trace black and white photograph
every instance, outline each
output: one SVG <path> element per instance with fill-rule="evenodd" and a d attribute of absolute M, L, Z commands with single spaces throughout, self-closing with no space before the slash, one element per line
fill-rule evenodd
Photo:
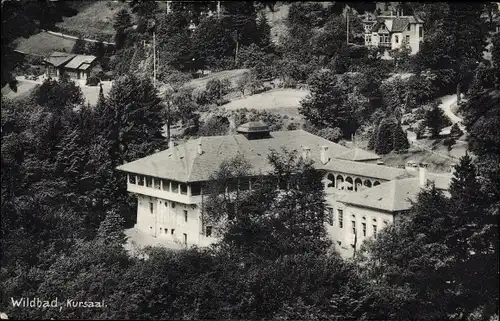
<path fill-rule="evenodd" d="M 223 1 L 83 0 L 1 0 L 1 147 L 0 320 L 240 320 L 419 321 L 499 321 L 500 109 L 500 2 L 473 1 L 449 2 Z"/>

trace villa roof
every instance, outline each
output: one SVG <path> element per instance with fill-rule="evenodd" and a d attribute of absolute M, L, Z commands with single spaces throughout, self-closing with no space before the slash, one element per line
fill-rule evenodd
<path fill-rule="evenodd" d="M 365 207 L 392 212 L 402 211 L 410 209 L 412 205 L 412 201 L 415 201 L 421 189 L 418 176 L 412 178 L 398 179 L 383 183 L 377 186 L 369 188 L 357 193 L 349 193 L 344 195 L 339 198 L 340 202 L 357 206 Z M 444 190 L 447 189 L 451 181 L 451 175 L 428 174 L 428 180 L 434 182 L 436 188 Z"/>
<path fill-rule="evenodd" d="M 355 174 L 382 179 L 393 179 L 407 172 L 405 170 L 384 166 L 337 159 L 334 157 L 350 155 L 348 148 L 302 130 L 295 130 L 291 131 L 283 131 L 271 132 L 269 138 L 249 140 L 242 134 L 223 136 L 217 136 L 201 137 L 197 139 L 188 141 L 179 145 L 117 167 L 122 171 L 186 182 L 201 181 L 209 180 L 211 175 L 218 170 L 223 161 L 234 157 L 240 154 L 250 163 L 255 175 L 263 174 L 271 170 L 267 157 L 272 150 L 280 151 L 283 147 L 289 150 L 297 150 L 300 154 L 305 146 L 310 149 L 310 156 L 315 168 Z M 325 165 L 320 161 L 321 146 L 327 146 L 330 159 Z M 358 159 L 363 159 L 361 152 L 354 152 Z M 197 153 L 199 143 L 201 146 L 202 154 Z"/>
<path fill-rule="evenodd" d="M 356 148 L 351 149 L 342 154 L 335 158 L 346 160 L 357 161 L 359 161 L 376 160 L 382 158 L 376 154 L 356 147 Z"/>
<path fill-rule="evenodd" d="M 65 68 L 74 69 L 79 69 L 79 67 L 83 64 L 88 64 L 90 65 L 96 58 L 95 56 L 91 55 L 76 55 L 74 58 L 65 65 Z"/>
<path fill-rule="evenodd" d="M 75 54 L 72 54 L 64 52 L 52 52 L 51 54 L 44 59 L 44 61 L 54 66 L 54 67 L 58 67 L 64 64 L 76 56 Z"/>
<path fill-rule="evenodd" d="M 408 18 L 404 18 L 398 17 L 394 19 L 393 18 L 393 22 L 391 31 L 394 32 L 400 32 L 404 31 L 409 23 L 409 19 Z"/>
<path fill-rule="evenodd" d="M 373 32 L 377 32 L 381 25 L 385 25 L 389 32 L 402 32 L 406 30 L 408 24 L 423 23 L 422 20 L 414 16 L 378 16 L 377 19 L 377 23 L 374 24 L 371 30 Z"/>

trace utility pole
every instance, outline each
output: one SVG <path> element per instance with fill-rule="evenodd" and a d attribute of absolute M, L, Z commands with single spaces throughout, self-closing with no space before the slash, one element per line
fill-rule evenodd
<path fill-rule="evenodd" d="M 346 26 L 347 32 L 346 34 L 347 44 L 349 44 L 349 8 L 346 4 Z"/>
<path fill-rule="evenodd" d="M 152 31 L 153 41 L 153 83 L 155 89 L 156 87 L 156 23 L 154 19 L 150 19 L 148 22 L 148 31 Z"/>
<path fill-rule="evenodd" d="M 156 47 L 155 34 L 155 30 L 153 30 L 153 83 L 155 89 L 156 87 Z"/>

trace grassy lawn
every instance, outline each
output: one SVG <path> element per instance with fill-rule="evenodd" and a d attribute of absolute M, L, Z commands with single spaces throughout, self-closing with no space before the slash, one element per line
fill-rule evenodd
<path fill-rule="evenodd" d="M 71 52 L 72 49 L 75 43 L 75 39 L 66 39 L 50 34 L 46 32 L 41 32 L 28 38 L 20 38 L 16 47 L 16 49 L 27 54 L 38 56 L 44 56 L 48 55 L 54 51 L 60 51 Z"/>
<path fill-rule="evenodd" d="M 17 92 L 16 92 L 9 88 L 8 84 L 2 88 L 1 92 L 4 97 L 11 99 L 20 99 L 25 97 L 29 95 L 29 93 L 39 84 L 37 84 L 33 82 L 22 81 L 18 81 Z"/>
<path fill-rule="evenodd" d="M 99 94 L 100 87 L 98 86 L 89 86 L 81 85 L 81 88 L 87 103 L 89 103 L 94 106 L 97 102 Z M 107 81 L 103 81 L 103 92 L 105 96 L 107 96 L 111 88 L 111 82 Z"/>
<path fill-rule="evenodd" d="M 290 116 L 291 117 L 299 117 L 298 108 L 302 99 L 307 96 L 309 92 L 305 90 L 293 89 L 276 89 L 234 100 L 220 107 L 230 110 L 242 109 L 244 108 L 251 109 L 264 110 Z"/>
<path fill-rule="evenodd" d="M 84 4 L 77 6 L 78 12 L 76 16 L 63 18 L 63 22 L 57 23 L 56 26 L 67 30 L 82 33 L 89 38 L 96 38 L 98 35 L 103 34 L 112 38 L 114 34 L 113 25 L 113 19 L 116 12 L 122 8 L 129 8 L 128 3 L 124 3 L 117 1 L 84 1 Z"/>
<path fill-rule="evenodd" d="M 39 83 L 34 82 L 30 81 L 18 80 L 18 87 L 17 92 L 12 91 L 8 86 L 2 87 L 2 95 L 10 99 L 20 99 L 26 97 Z M 89 103 L 94 106 L 97 102 L 99 94 L 99 86 L 86 86 L 81 82 L 77 82 L 81 88 L 87 103 Z M 108 94 L 111 88 L 112 82 L 108 81 L 103 81 L 103 92 L 105 96 Z"/>
<path fill-rule="evenodd" d="M 244 73 L 248 71 L 248 69 L 235 69 L 233 70 L 227 70 L 219 72 L 214 72 L 204 77 L 200 78 L 194 79 L 187 83 L 186 85 L 194 88 L 205 88 L 206 84 L 212 79 L 218 79 L 220 80 L 225 79 L 229 79 L 234 87 L 236 86 L 236 82 Z"/>

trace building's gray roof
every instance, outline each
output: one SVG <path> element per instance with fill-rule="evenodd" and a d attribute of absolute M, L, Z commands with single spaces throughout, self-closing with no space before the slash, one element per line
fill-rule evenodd
<path fill-rule="evenodd" d="M 403 18 L 400 17 L 393 19 L 393 22 L 391 32 L 403 32 L 407 27 L 409 23 L 409 19 L 407 18 Z"/>
<path fill-rule="evenodd" d="M 218 170 L 223 161 L 234 157 L 240 154 L 250 163 L 256 175 L 268 172 L 270 168 L 267 157 L 272 149 L 279 152 L 282 147 L 302 153 L 304 147 L 308 147 L 310 151 L 310 156 L 314 163 L 315 168 L 348 173 L 357 173 L 364 176 L 385 179 L 391 179 L 402 174 L 400 169 L 383 166 L 336 159 L 340 155 L 347 155 L 348 148 L 302 130 L 285 131 L 271 132 L 269 138 L 250 140 L 240 134 L 235 135 L 202 137 L 194 140 L 190 140 L 175 147 L 173 151 L 168 149 L 123 165 L 117 168 L 123 171 L 175 180 L 188 182 L 209 180 L 210 176 Z M 324 165 L 320 160 L 320 152 L 321 146 L 328 146 L 328 154 L 331 160 Z M 197 153 L 198 144 L 201 144 L 202 154 Z"/>
<path fill-rule="evenodd" d="M 374 153 L 355 147 L 355 148 L 349 150 L 335 158 L 346 160 L 358 161 L 377 160 L 381 158 L 381 157 Z"/>
<path fill-rule="evenodd" d="M 79 67 L 83 64 L 91 64 L 96 58 L 95 56 L 91 55 L 77 55 L 63 67 L 73 69 L 79 69 Z"/>
<path fill-rule="evenodd" d="M 88 63 L 84 63 L 80 65 L 78 69 L 81 70 L 85 70 L 87 69 L 92 65 Z"/>
<path fill-rule="evenodd" d="M 383 180 L 391 180 L 399 178 L 409 177 L 414 176 L 407 171 L 407 170 L 389 166 L 367 163 L 337 159 L 333 158 L 327 164 L 318 164 L 316 168 L 338 173 L 349 174 Z"/>
<path fill-rule="evenodd" d="M 377 19 L 377 23 L 374 24 L 371 30 L 373 32 L 377 32 L 379 28 L 382 24 L 386 26 L 389 32 L 402 32 L 406 30 L 408 24 L 423 23 L 422 20 L 414 16 L 378 16 Z"/>
<path fill-rule="evenodd" d="M 412 178 L 398 179 L 383 183 L 377 186 L 366 189 L 360 192 L 354 192 L 346 194 L 339 198 L 340 202 L 356 206 L 365 207 L 392 212 L 402 211 L 410 209 L 412 205 L 411 201 L 415 201 L 421 189 L 418 176 Z M 428 180 L 434 182 L 437 189 L 447 190 L 451 180 L 451 175 L 428 174 Z"/>
<path fill-rule="evenodd" d="M 76 56 L 77 55 L 63 52 L 52 52 L 51 54 L 44 59 L 44 61 L 56 67 L 63 65 Z"/>

